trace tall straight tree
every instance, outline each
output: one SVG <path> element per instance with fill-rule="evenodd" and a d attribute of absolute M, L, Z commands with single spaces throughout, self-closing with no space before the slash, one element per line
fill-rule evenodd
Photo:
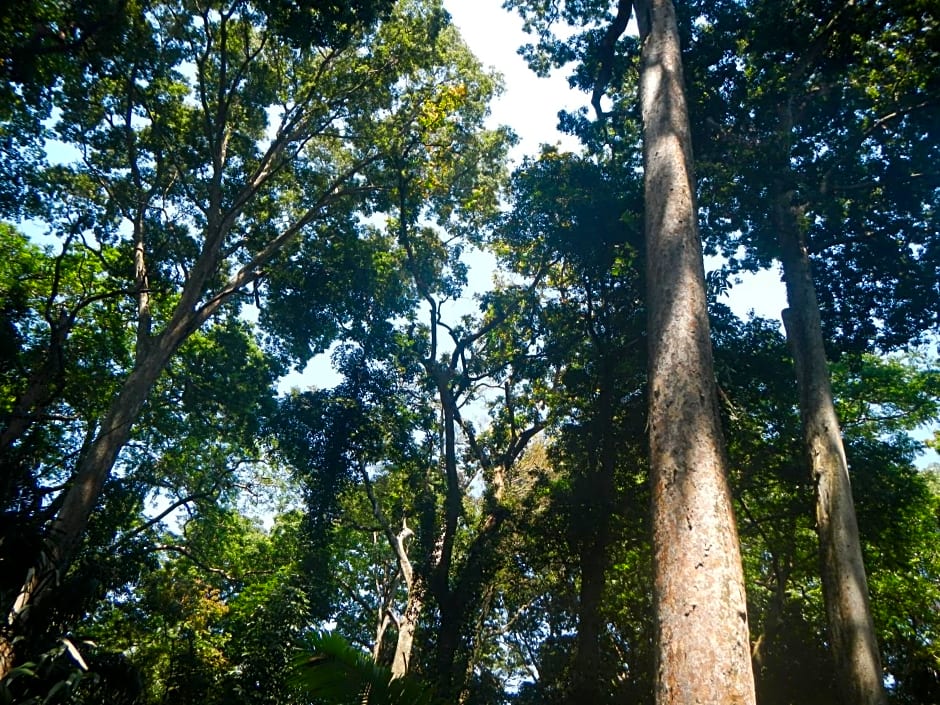
<path fill-rule="evenodd" d="M 651 0 L 634 2 L 642 42 L 640 80 L 645 180 L 645 215 L 649 357 L 649 408 L 657 652 L 656 699 L 660 705 L 699 704 L 742 704 L 755 702 L 744 585 L 739 546 L 726 475 L 725 448 L 720 426 L 705 294 L 704 269 L 697 220 L 691 142 L 675 11 L 671 0 Z"/>
<path fill-rule="evenodd" d="M 819 540 L 820 567 L 833 656 L 840 682 L 846 687 L 845 702 L 863 705 L 881 705 L 886 702 L 880 654 L 869 602 L 869 593 L 845 450 L 832 392 L 817 299 L 806 242 L 800 231 L 798 209 L 792 205 L 792 192 L 784 191 L 776 196 L 772 207 L 779 234 L 781 255 L 789 307 L 782 314 L 794 359 L 803 429 L 804 447 L 816 486 L 816 523 Z"/>
<path fill-rule="evenodd" d="M 592 102 L 599 124 L 592 127 L 583 116 L 565 116 L 565 124 L 590 139 L 633 139 L 633 131 L 626 120 L 610 131 L 603 123 L 608 118 L 623 118 L 625 105 L 615 102 L 613 110 L 605 111 L 602 98 L 613 77 L 625 72 L 624 46 L 618 46 L 634 9 L 641 42 L 639 93 L 642 117 L 649 356 L 649 416 L 657 646 L 656 693 L 657 703 L 753 703 L 755 699 L 740 551 L 727 483 L 724 444 L 720 427 L 705 296 L 704 268 L 697 219 L 690 131 L 675 10 L 671 0 L 619 0 L 611 13 L 611 2 L 559 3 L 548 9 L 543 4 L 526 0 L 508 0 L 507 4 L 525 16 L 529 30 L 540 33 L 538 45 L 524 49 L 536 71 L 578 60 L 571 82 L 593 92 Z M 561 40 L 552 35 L 551 23 L 559 21 L 584 30 L 573 38 Z"/>
<path fill-rule="evenodd" d="M 715 205 L 707 216 L 707 236 L 725 239 L 724 249 L 746 267 L 776 259 L 782 264 L 789 308 L 783 316 L 796 368 L 806 457 L 816 489 L 816 515 L 822 582 L 835 675 L 845 704 L 877 705 L 885 701 L 883 676 L 844 447 L 830 387 L 826 348 L 831 352 L 902 348 L 937 326 L 937 187 L 937 91 L 936 48 L 940 32 L 940 16 L 932 5 L 916 2 L 808 3 L 799 7 L 753 0 L 743 8 L 737 3 L 693 3 L 692 14 L 699 18 L 694 35 L 693 70 L 705 190 Z"/>

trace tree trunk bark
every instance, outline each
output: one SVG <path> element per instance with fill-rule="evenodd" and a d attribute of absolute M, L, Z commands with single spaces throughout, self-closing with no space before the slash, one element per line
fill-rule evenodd
<path fill-rule="evenodd" d="M 60 576 L 67 570 L 73 554 L 81 540 L 104 485 L 120 451 L 128 441 L 132 427 L 152 388 L 180 341 L 160 337 L 149 349 L 148 354 L 140 357 L 125 381 L 118 396 L 112 403 L 91 445 L 78 461 L 74 475 L 65 494 L 63 502 L 52 524 L 48 539 L 48 555 L 38 556 L 34 566 L 30 569 L 7 617 L 7 623 L 14 634 L 21 627 L 27 608 L 55 587 Z M 12 655 L 0 645 L 0 678 L 4 677 L 13 664 Z"/>
<path fill-rule="evenodd" d="M 774 200 L 774 219 L 779 238 L 789 309 L 782 313 L 795 364 L 804 434 L 804 445 L 816 487 L 816 517 L 823 591 L 838 688 L 846 705 L 884 705 L 886 701 L 881 660 L 873 622 L 847 463 L 839 425 L 834 406 L 817 301 L 807 249 L 800 229 L 798 215 L 791 202 L 792 194 L 781 188 Z"/>
<path fill-rule="evenodd" d="M 409 671 L 416 629 L 424 607 L 424 599 L 425 589 L 422 580 L 416 579 L 409 584 L 406 607 L 399 620 L 397 642 L 392 664 L 392 679 L 401 678 Z"/>
<path fill-rule="evenodd" d="M 604 588 L 608 554 L 608 531 L 606 525 L 598 528 L 590 539 L 582 543 L 579 558 L 581 578 L 579 596 L 577 645 L 572 672 L 572 688 L 569 700 L 574 705 L 585 705 L 589 703 L 599 703 L 605 700 L 605 684 L 602 680 L 601 653 L 602 620 L 600 608 Z M 601 517 L 600 522 L 608 523 Z"/>
<path fill-rule="evenodd" d="M 643 39 L 640 91 L 644 133 L 650 403 L 649 415 L 653 517 L 654 593 L 656 608 L 656 700 L 659 705 L 739 705 L 755 703 L 744 586 L 738 540 L 726 477 L 726 462 L 719 418 L 705 296 L 703 260 L 697 226 L 691 146 L 675 12 L 671 0 L 652 0 L 634 5 L 638 13 L 647 11 L 650 31 Z"/>
<path fill-rule="evenodd" d="M 360 468 L 360 474 L 373 510 L 373 515 L 380 524 L 390 546 L 395 554 L 400 574 L 407 591 L 406 607 L 397 621 L 398 631 L 395 650 L 392 661 L 392 679 L 400 678 L 406 674 L 410 666 L 415 633 L 424 607 L 426 588 L 425 582 L 421 576 L 416 574 L 407 551 L 406 542 L 414 533 L 403 520 L 402 528 L 397 532 L 392 528 L 382 510 L 365 466 Z M 379 615 L 380 624 L 373 653 L 376 663 L 381 651 L 381 644 L 388 605 L 383 605 L 383 613 Z"/>
<path fill-rule="evenodd" d="M 461 621 L 455 591 L 452 585 L 453 553 L 459 519 L 463 510 L 462 501 L 463 497 L 457 465 L 456 440 L 457 406 L 450 385 L 450 372 L 438 370 L 434 372 L 442 410 L 442 421 L 444 437 L 444 465 L 446 484 L 446 492 L 444 506 L 444 519 L 440 537 L 432 557 L 430 579 L 433 596 L 438 608 L 439 616 L 435 654 L 436 676 L 439 694 L 450 696 L 453 681 L 453 666 L 459 639 L 458 631 Z"/>
<path fill-rule="evenodd" d="M 448 702 L 454 702 L 459 694 L 459 690 L 463 685 L 458 674 L 461 669 L 457 667 L 457 653 L 461 643 L 461 633 L 464 622 L 463 615 L 457 603 L 456 595 L 451 593 L 443 604 L 439 604 L 439 619 L 435 658 L 435 666 L 439 688 L 439 695 Z"/>
<path fill-rule="evenodd" d="M 613 504 L 616 488 L 614 447 L 611 432 L 614 418 L 613 399 L 613 375 L 608 373 L 603 376 L 597 404 L 598 413 L 592 435 L 600 441 L 600 455 L 591 463 L 594 467 L 586 479 L 592 490 L 587 493 L 589 530 L 579 546 L 580 583 L 578 617 L 577 649 L 572 670 L 572 685 L 570 701 L 573 705 L 602 702 L 604 698 L 604 687 L 601 662 L 602 658 L 601 641 L 603 626 L 601 609 L 609 552 Z M 604 360 L 601 366 L 605 371 L 611 367 L 610 361 Z"/>
<path fill-rule="evenodd" d="M 85 456 L 81 458 L 51 530 L 52 560 L 58 570 L 64 570 L 82 536 L 99 497 L 101 490 L 111 471 L 119 453 L 129 439 L 132 428 L 150 392 L 169 359 L 171 352 L 156 351 L 137 363 L 123 385 L 119 396 L 115 399 L 103 421 L 97 436 Z"/>

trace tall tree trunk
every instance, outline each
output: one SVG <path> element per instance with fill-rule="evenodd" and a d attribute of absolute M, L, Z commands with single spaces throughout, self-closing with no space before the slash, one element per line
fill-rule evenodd
<path fill-rule="evenodd" d="M 151 320 L 145 261 L 141 241 L 135 247 L 135 274 L 138 287 L 138 313 L 135 361 L 88 448 L 81 453 L 59 509 L 49 530 L 46 555 L 37 556 L 7 617 L 4 633 L 13 633 L 22 628 L 27 607 L 55 588 L 59 578 L 68 568 L 75 550 L 81 541 L 105 483 L 120 452 L 129 440 L 132 428 L 155 383 L 178 348 L 201 326 L 215 314 L 226 299 L 248 280 L 249 266 L 244 267 L 213 297 L 203 304 L 199 303 L 209 281 L 219 268 L 221 244 L 238 212 L 232 210 L 224 219 L 216 214 L 207 227 L 206 242 L 195 265 L 191 271 L 170 320 L 159 335 L 151 336 Z M 2 644 L 5 635 L 0 633 L 0 678 L 4 677 L 13 664 Z M 218 213 L 221 192 L 216 184 L 213 212 Z M 279 248 L 295 231 L 292 227 L 276 243 Z M 277 248 L 273 242 L 267 249 L 275 253 Z"/>
<path fill-rule="evenodd" d="M 600 454 L 591 461 L 592 467 L 585 481 L 590 485 L 586 498 L 588 505 L 587 520 L 590 524 L 587 536 L 580 542 L 579 551 L 580 580 L 577 645 L 572 672 L 572 685 L 570 701 L 573 705 L 601 702 L 604 697 L 601 663 L 601 644 L 602 628 L 601 605 L 609 556 L 612 507 L 615 490 L 615 467 L 614 446 L 611 434 L 613 419 L 613 384 L 612 373 L 603 376 L 597 402 L 598 412 L 592 435 L 600 440 Z M 609 360 L 603 360 L 602 367 L 606 372 L 611 366 Z"/>
<path fill-rule="evenodd" d="M 436 379 L 442 411 L 445 474 L 447 486 L 443 525 L 431 557 L 429 587 L 438 609 L 439 617 L 434 656 L 437 686 L 440 695 L 449 701 L 458 702 L 466 685 L 463 678 L 468 668 L 463 630 L 469 622 L 472 609 L 479 607 L 479 597 L 497 569 L 498 543 L 502 537 L 502 528 L 509 512 L 501 505 L 506 470 L 541 426 L 537 424 L 514 438 L 499 462 L 492 464 L 478 445 L 472 428 L 462 423 L 458 406 L 451 388 L 451 372 L 438 369 L 432 373 Z M 459 424 L 464 428 L 469 445 L 483 466 L 491 472 L 490 487 L 483 497 L 488 508 L 480 521 L 477 534 L 467 547 L 463 562 L 456 566 L 453 555 L 459 519 L 463 513 L 463 494 L 457 464 L 456 429 Z"/>
<path fill-rule="evenodd" d="M 653 519 L 654 593 L 656 608 L 656 698 L 658 705 L 738 705 L 755 703 L 744 586 L 738 541 L 726 476 L 726 462 L 719 418 L 705 296 L 703 260 L 697 226 L 691 146 L 675 12 L 671 0 L 653 0 L 635 3 L 640 27 L 650 27 L 643 39 L 640 91 L 644 133 L 650 404 L 649 414 Z"/>
<path fill-rule="evenodd" d="M 85 455 L 81 458 L 51 530 L 52 560 L 59 571 L 66 568 L 87 526 L 88 521 L 97 503 L 101 490 L 113 467 L 119 453 L 129 440 L 132 428 L 157 379 L 167 364 L 172 351 L 156 349 L 149 355 L 139 360 L 125 381 L 117 398 L 113 401 L 96 437 Z"/>
<path fill-rule="evenodd" d="M 430 579 L 432 593 L 438 608 L 439 618 L 435 656 L 438 687 L 440 694 L 450 694 L 453 678 L 453 666 L 459 638 L 457 631 L 460 623 L 455 592 L 452 585 L 453 554 L 459 519 L 463 511 L 463 497 L 457 465 L 456 439 L 457 408 L 451 387 L 451 371 L 438 369 L 434 372 L 441 404 L 444 447 L 444 466 L 446 485 L 443 526 L 432 556 Z"/>
<path fill-rule="evenodd" d="M 62 503 L 49 532 L 46 555 L 38 556 L 25 577 L 23 584 L 7 616 L 7 627 L 0 641 L 22 629 L 28 607 L 53 590 L 68 567 L 74 552 L 81 540 L 104 485 L 121 450 L 129 439 L 132 427 L 157 379 L 181 340 L 164 335 L 152 342 L 146 354 L 140 356 L 124 383 L 118 396 L 112 403 L 93 441 L 80 458 Z M 13 665 L 12 650 L 0 644 L 0 678 L 4 677 Z"/>
<path fill-rule="evenodd" d="M 439 695 L 448 702 L 455 702 L 462 686 L 457 656 L 461 643 L 462 629 L 465 623 L 455 594 L 451 592 L 444 603 L 439 605 L 439 619 L 435 658 L 435 666 L 439 688 Z"/>
<path fill-rule="evenodd" d="M 403 676 L 409 671 L 415 635 L 420 617 L 424 608 L 424 596 L 426 591 L 422 580 L 417 577 L 408 585 L 408 596 L 405 609 L 399 619 L 398 624 L 398 635 L 392 665 L 392 678 L 399 678 Z"/>
<path fill-rule="evenodd" d="M 597 518 L 604 525 L 596 529 L 588 540 L 582 542 L 579 555 L 580 578 L 577 643 L 572 673 L 572 686 L 569 701 L 574 705 L 585 705 L 589 703 L 598 703 L 604 700 L 606 684 L 602 680 L 601 655 L 602 620 L 601 615 L 601 604 L 608 560 L 609 545 L 607 521 L 603 518 Z"/>
<path fill-rule="evenodd" d="M 804 446 L 816 487 L 816 520 L 819 543 L 822 584 L 837 684 L 845 705 L 884 705 L 886 701 L 881 660 L 873 622 L 847 463 L 839 425 L 834 406 L 817 301 L 807 249 L 799 223 L 799 214 L 792 202 L 793 194 L 780 187 L 774 199 L 774 219 L 779 239 L 789 307 L 784 313 L 784 321 L 795 363 L 804 435 Z"/>

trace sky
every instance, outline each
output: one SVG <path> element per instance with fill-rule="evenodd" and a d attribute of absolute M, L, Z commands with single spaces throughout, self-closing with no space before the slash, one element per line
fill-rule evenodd
<path fill-rule="evenodd" d="M 445 0 L 444 4 L 467 44 L 485 67 L 494 69 L 503 75 L 506 88 L 505 93 L 492 104 L 491 125 L 511 125 L 520 137 L 520 143 L 512 153 L 513 160 L 518 163 L 522 156 L 537 154 L 541 144 L 560 144 L 562 148 L 574 151 L 578 148 L 577 139 L 560 133 L 556 129 L 558 111 L 564 109 L 572 110 L 588 103 L 587 96 L 571 90 L 563 72 L 557 72 L 549 78 L 540 78 L 530 71 L 524 60 L 518 53 L 518 48 L 533 39 L 522 30 L 523 22 L 519 16 L 502 8 L 502 0 Z"/>

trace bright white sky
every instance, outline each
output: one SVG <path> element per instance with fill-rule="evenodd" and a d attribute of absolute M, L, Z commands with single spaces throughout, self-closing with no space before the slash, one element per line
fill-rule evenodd
<path fill-rule="evenodd" d="M 549 78 L 539 78 L 529 70 L 524 60 L 518 53 L 517 48 L 533 40 L 522 29 L 523 22 L 519 16 L 502 8 L 502 0 L 445 0 L 445 6 L 467 43 L 485 67 L 497 70 L 504 78 L 506 91 L 492 106 L 491 122 L 495 125 L 505 124 L 512 126 L 521 139 L 520 144 L 513 153 L 514 161 L 518 162 L 522 156 L 538 154 L 540 144 L 560 144 L 565 149 L 576 151 L 579 143 L 573 137 L 559 133 L 556 128 L 558 112 L 563 109 L 572 109 L 588 104 L 587 96 L 571 90 L 563 73 L 558 72 Z"/>

